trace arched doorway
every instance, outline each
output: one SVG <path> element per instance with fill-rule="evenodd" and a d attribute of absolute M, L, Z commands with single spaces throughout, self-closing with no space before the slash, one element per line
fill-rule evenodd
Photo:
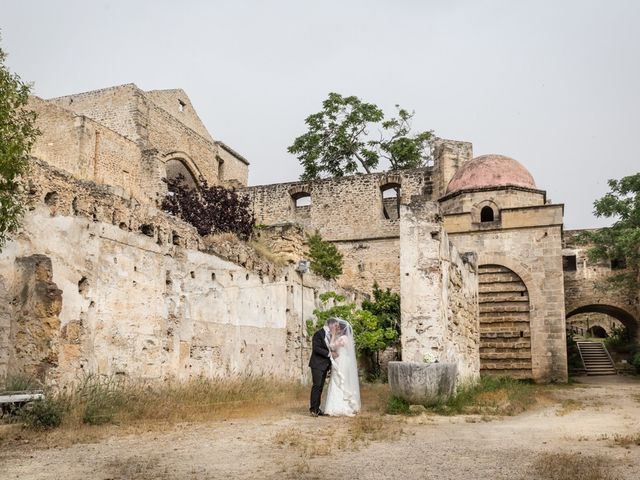
<path fill-rule="evenodd" d="M 573 309 L 566 315 L 567 323 L 570 324 L 570 319 L 575 316 L 586 313 L 599 313 L 607 315 L 622 323 L 626 327 L 630 340 L 638 341 L 638 320 L 633 315 L 623 308 L 618 306 L 603 304 L 588 304 Z"/>
<path fill-rule="evenodd" d="M 181 176 L 185 185 L 192 189 L 197 187 L 198 183 L 194 174 L 184 162 L 180 159 L 173 158 L 166 162 L 166 176 L 167 180 L 172 180 L 176 179 Z"/>
<path fill-rule="evenodd" d="M 528 290 L 522 279 L 508 267 L 492 264 L 479 266 L 480 353 L 480 372 L 486 374 L 505 375 L 516 378 L 532 378 L 531 347 L 530 307 Z"/>

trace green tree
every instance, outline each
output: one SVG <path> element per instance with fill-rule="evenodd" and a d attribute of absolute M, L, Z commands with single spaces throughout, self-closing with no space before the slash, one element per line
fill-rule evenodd
<path fill-rule="evenodd" d="M 381 327 L 395 330 L 397 333 L 397 339 L 401 334 L 400 327 L 401 312 L 400 307 L 400 295 L 392 291 L 388 288 L 385 290 L 380 289 L 376 281 L 373 286 L 373 300 L 364 299 L 362 303 L 362 309 L 370 312 L 377 317 Z M 387 346 L 393 346 L 390 342 Z"/>
<path fill-rule="evenodd" d="M 29 153 L 39 132 L 35 126 L 36 114 L 26 108 L 31 87 L 22 81 L 19 76 L 10 72 L 5 64 L 6 54 L 0 47 L 0 249 L 4 246 L 9 235 L 19 227 L 24 210 L 22 179 L 28 168 Z"/>
<path fill-rule="evenodd" d="M 364 359 L 370 377 L 379 377 L 379 369 L 378 352 L 397 342 L 399 333 L 397 329 L 385 325 L 385 320 L 378 317 L 368 310 L 360 309 L 354 303 L 344 304 L 345 297 L 333 292 L 327 292 L 319 296 L 322 303 L 321 308 L 314 310 L 315 321 L 307 320 L 307 331 L 310 337 L 315 329 L 323 327 L 329 317 L 339 317 L 349 322 L 353 328 L 355 347 L 360 357 Z"/>
<path fill-rule="evenodd" d="M 324 241 L 317 230 L 315 233 L 308 238 L 310 265 L 312 271 L 326 279 L 334 279 L 342 274 L 342 270 L 343 256 L 333 244 Z"/>
<path fill-rule="evenodd" d="M 391 170 L 414 168 L 424 165 L 430 157 L 430 143 L 434 137 L 431 131 L 411 134 L 411 123 L 414 113 L 396 106 L 399 115 L 385 120 L 383 111 L 375 104 L 367 103 L 354 96 L 345 97 L 337 93 L 329 93 L 321 111 L 306 117 L 307 132 L 294 140 L 288 151 L 296 156 L 304 168 L 301 179 L 306 181 L 326 177 L 340 177 L 362 171 L 370 173 L 378 167 L 381 159 L 387 159 Z M 379 133 L 379 138 L 373 138 L 369 132 L 376 127 Z"/>
<path fill-rule="evenodd" d="M 610 218 L 615 219 L 613 226 L 592 231 L 583 232 L 578 239 L 582 243 L 586 243 L 592 245 L 589 251 L 589 258 L 593 261 L 624 259 L 626 263 L 626 269 L 621 272 L 607 278 L 601 287 L 620 290 L 629 294 L 633 299 L 640 288 L 640 172 L 617 180 L 613 179 L 608 181 L 610 192 L 594 202 L 594 214 L 598 217 Z"/>

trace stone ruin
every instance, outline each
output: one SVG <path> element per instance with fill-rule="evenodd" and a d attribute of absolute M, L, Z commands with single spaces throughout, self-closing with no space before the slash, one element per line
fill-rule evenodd
<path fill-rule="evenodd" d="M 594 277 L 610 274 L 611 266 L 591 266 L 582 248 L 572 242 L 576 232 L 563 231 L 563 205 L 550 202 L 521 163 L 498 154 L 473 158 L 471 143 L 439 139 L 434 150 L 434 164 L 423 168 L 315 181 L 247 186 L 249 161 L 207 131 L 183 90 L 143 91 L 132 84 L 48 100 L 32 98 L 42 135 L 35 144 L 29 180 L 29 207 L 23 227 L 0 254 L 0 377 L 13 372 L 34 373 L 53 383 L 67 383 L 86 373 L 156 379 L 265 374 L 292 379 L 305 378 L 309 348 L 304 327 L 324 291 L 339 291 L 351 301 L 361 301 L 375 282 L 402 295 L 402 358 L 421 362 L 425 354 L 456 367 L 458 382 L 474 381 L 481 372 L 545 381 L 566 381 L 566 319 L 586 313 L 605 313 L 619 320 L 637 336 L 638 305 L 596 295 L 591 286 Z M 158 205 L 167 192 L 163 179 L 178 176 L 233 187 L 250 199 L 257 223 L 268 226 L 259 233 L 263 252 L 226 234 L 201 238 L 191 226 L 161 211 Z M 317 230 L 344 254 L 344 274 L 332 283 L 294 269 L 305 254 L 304 234 Z"/>

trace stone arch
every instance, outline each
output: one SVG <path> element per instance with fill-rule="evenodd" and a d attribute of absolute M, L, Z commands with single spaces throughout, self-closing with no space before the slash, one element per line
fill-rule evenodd
<path fill-rule="evenodd" d="M 312 191 L 311 184 L 301 184 L 292 186 L 288 191 L 291 200 L 293 211 L 300 213 L 305 213 L 311 207 L 312 201 Z"/>
<path fill-rule="evenodd" d="M 506 266 L 495 263 L 482 263 L 478 268 L 480 328 L 480 368 L 482 373 L 505 375 L 517 378 L 533 378 L 532 355 L 532 348 L 531 308 L 529 291 L 523 279 L 515 272 Z"/>
<path fill-rule="evenodd" d="M 171 179 L 181 175 L 185 178 L 185 183 L 192 188 L 196 188 L 199 184 L 199 179 L 203 177 L 195 162 L 184 152 L 174 151 L 164 156 L 165 170 L 165 176 L 167 179 Z"/>
<path fill-rule="evenodd" d="M 621 322 L 627 329 L 630 339 L 638 341 L 639 327 L 639 321 L 625 308 L 617 305 L 607 304 L 585 304 L 574 308 L 566 314 L 566 318 L 568 319 L 575 315 L 582 313 L 603 313 L 612 317 Z"/>

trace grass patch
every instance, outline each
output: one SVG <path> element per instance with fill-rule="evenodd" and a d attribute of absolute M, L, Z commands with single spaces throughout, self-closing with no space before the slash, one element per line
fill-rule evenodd
<path fill-rule="evenodd" d="M 633 445 L 640 446 L 640 432 L 639 434 L 623 435 L 618 434 L 614 435 L 613 440 L 616 445 L 621 446 L 626 448 Z"/>
<path fill-rule="evenodd" d="M 557 416 L 563 416 L 575 411 L 580 410 L 584 408 L 583 402 L 578 400 L 569 399 L 567 400 L 563 400 L 560 409 L 556 413 Z"/>
<path fill-rule="evenodd" d="M 388 398 L 388 402 L 386 406 L 385 413 L 392 415 L 410 415 L 410 404 L 405 400 L 394 396 Z"/>
<path fill-rule="evenodd" d="M 24 407 L 11 420 L 22 425 L 6 426 L 0 430 L 0 448 L 25 440 L 46 446 L 71 444 L 86 441 L 93 441 L 114 432 L 108 425 L 116 425 L 133 430 L 145 430 L 161 428 L 181 422 L 206 421 L 234 417 L 246 417 L 259 415 L 276 408 L 295 408 L 307 400 L 309 387 L 292 382 L 286 382 L 260 377 L 225 379 L 196 379 L 186 382 L 146 383 L 111 377 L 88 376 L 74 386 L 58 392 L 45 391 L 45 400 L 33 402 Z M 40 433 L 43 429 L 49 430 L 45 436 Z"/>
<path fill-rule="evenodd" d="M 442 415 L 470 414 L 493 415 L 516 415 L 526 410 L 537 402 L 542 388 L 527 381 L 516 380 L 506 377 L 482 376 L 480 380 L 476 385 L 460 389 L 456 395 L 447 401 L 431 406 L 425 406 L 429 410 Z"/>
<path fill-rule="evenodd" d="M 616 480 L 619 478 L 610 473 L 611 463 L 606 458 L 599 456 L 586 456 L 578 454 L 571 454 L 563 453 L 561 454 L 545 454 L 539 455 L 532 465 L 534 474 L 533 478 L 537 478 L 541 480 Z M 532 478 L 529 474 L 526 478 Z"/>

